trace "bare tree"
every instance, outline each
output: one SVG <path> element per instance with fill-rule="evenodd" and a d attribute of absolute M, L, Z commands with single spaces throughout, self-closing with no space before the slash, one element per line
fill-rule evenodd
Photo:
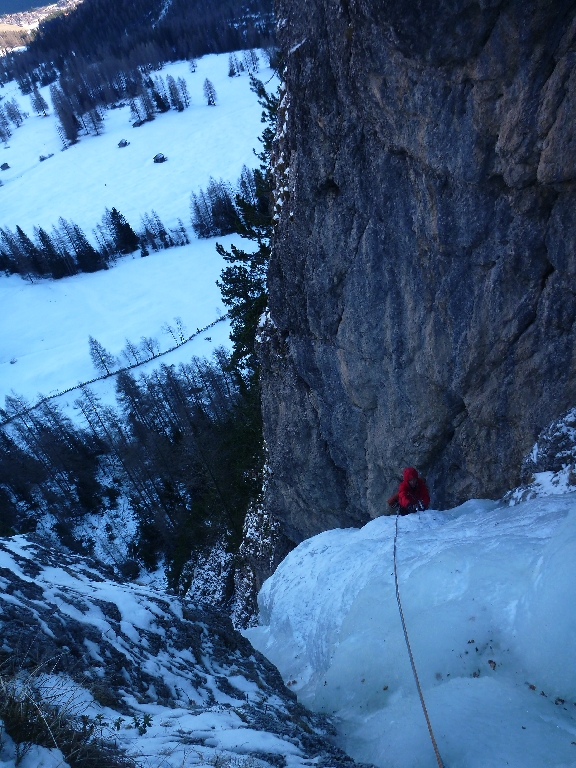
<path fill-rule="evenodd" d="M 97 371 L 103 374 L 110 375 L 117 366 L 117 359 L 102 346 L 96 339 L 89 335 L 89 341 L 90 357 Z"/>
<path fill-rule="evenodd" d="M 159 346 L 157 340 L 152 337 L 141 337 L 141 348 L 148 357 L 149 359 L 155 357 L 159 352 Z"/>

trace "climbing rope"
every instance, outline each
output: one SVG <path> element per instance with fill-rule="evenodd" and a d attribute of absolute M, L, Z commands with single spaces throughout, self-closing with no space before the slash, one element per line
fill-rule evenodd
<path fill-rule="evenodd" d="M 400 596 L 397 571 L 397 548 L 398 526 L 399 511 L 397 511 L 395 525 L 394 548 L 394 570 L 396 597 L 408 652 L 412 669 L 429 733 L 439 768 L 445 768 L 441 758 L 434 735 L 419 680 L 411 648 L 404 616 Z"/>

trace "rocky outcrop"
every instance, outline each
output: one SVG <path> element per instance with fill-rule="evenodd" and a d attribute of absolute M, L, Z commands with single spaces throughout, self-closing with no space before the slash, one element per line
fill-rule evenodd
<path fill-rule="evenodd" d="M 497 497 L 519 481 L 522 458 L 545 426 L 576 402 L 575 350 L 576 276 L 574 211 L 576 203 L 576 7 L 567 0 L 450 0 L 280 0 L 277 8 L 280 41 L 286 61 L 286 84 L 276 145 L 277 229 L 269 277 L 270 315 L 262 347 L 265 432 L 271 468 L 267 505 L 295 541 L 330 527 L 356 525 L 381 514 L 402 466 L 412 463 L 426 474 L 435 506 L 442 508 L 472 497 Z"/>
<path fill-rule="evenodd" d="M 321 767 L 352 768 L 357 764 L 330 742 L 335 728 L 328 718 L 307 711 L 284 683 L 277 669 L 242 636 L 224 613 L 143 584 L 120 582 L 110 571 L 95 562 L 46 545 L 36 535 L 0 538 L 0 672 L 14 667 L 20 677 L 26 671 L 55 701 L 79 721 L 90 700 L 108 724 L 112 739 L 136 758 L 146 755 L 135 764 L 164 763 L 168 753 L 176 764 L 183 765 L 196 750 L 196 763 L 285 767 L 287 754 L 296 768 L 311 762 Z M 146 740 L 136 745 L 132 736 L 135 727 Z M 0 704 L 7 692 L 0 690 Z"/>

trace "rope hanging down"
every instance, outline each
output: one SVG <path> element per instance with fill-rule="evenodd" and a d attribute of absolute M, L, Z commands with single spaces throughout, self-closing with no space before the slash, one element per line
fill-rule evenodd
<path fill-rule="evenodd" d="M 395 525 L 394 548 L 394 572 L 396 596 L 406 644 L 412 668 L 422 707 L 435 754 L 439 768 L 445 768 L 441 758 L 433 732 L 427 709 L 425 703 L 414 660 L 409 640 L 400 597 L 397 570 L 397 550 L 398 522 L 399 514 L 397 511 Z"/>

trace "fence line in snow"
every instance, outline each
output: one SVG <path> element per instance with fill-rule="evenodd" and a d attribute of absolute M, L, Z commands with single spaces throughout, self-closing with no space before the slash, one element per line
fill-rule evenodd
<path fill-rule="evenodd" d="M 151 361 L 170 353 L 183 346 L 195 338 L 229 317 L 228 313 L 226 313 L 211 323 L 195 332 L 185 339 L 162 352 L 159 353 L 139 362 L 119 368 L 119 369 L 87 381 L 79 383 L 71 387 L 53 394 L 43 397 L 39 401 L 22 411 L 11 416 L 0 423 L 0 428 L 4 427 L 13 421 L 26 415 L 50 400 L 60 397 L 66 394 L 106 379 L 113 377 L 122 372 L 132 370 Z"/>

